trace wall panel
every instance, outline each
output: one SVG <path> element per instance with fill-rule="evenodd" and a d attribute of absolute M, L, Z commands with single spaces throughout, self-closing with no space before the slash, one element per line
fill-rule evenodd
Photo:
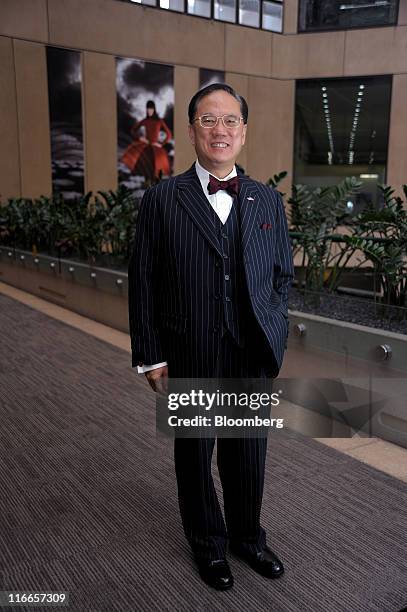
<path fill-rule="evenodd" d="M 295 34 L 297 31 L 298 18 L 299 2 L 301 0 L 289 0 L 284 3 L 284 24 L 283 28 L 284 34 Z"/>
<path fill-rule="evenodd" d="M 398 57 L 398 53 L 403 46 L 403 40 L 405 36 L 404 28 L 383 27 L 385 28 L 370 28 L 359 30 L 350 30 L 346 32 L 344 63 L 344 75 L 349 76 L 377 74 L 389 74 L 393 71 L 397 71 L 396 65 L 407 67 L 407 58 Z M 400 31 L 400 35 L 397 35 L 396 29 Z"/>
<path fill-rule="evenodd" d="M 49 122 L 47 72 L 45 49 L 43 45 L 14 39 L 14 46 L 18 113 L 18 126 L 21 172 L 21 196 L 34 198 L 52 193 L 51 170 L 50 126 Z"/>
<path fill-rule="evenodd" d="M 270 76 L 272 67 L 271 58 L 273 34 L 262 30 L 234 25 L 227 24 L 225 27 L 225 70 L 262 76 Z"/>
<path fill-rule="evenodd" d="M 295 85 L 294 81 L 284 81 L 251 77 L 249 77 L 249 111 L 254 120 L 248 129 L 247 165 L 248 173 L 258 180 L 265 181 L 275 174 L 285 169 L 288 173 L 288 177 L 281 185 L 283 190 L 289 190 L 292 180 L 293 144 L 293 126 Z"/>
<path fill-rule="evenodd" d="M 401 196 L 401 184 L 407 184 L 407 123 L 405 119 L 405 114 L 407 106 L 407 74 L 397 75 L 393 76 L 392 99 L 390 121 L 388 160 L 387 183 L 391 185 L 397 189 Z"/>
<path fill-rule="evenodd" d="M 272 72 L 272 76 L 283 79 L 300 78 L 310 78 L 324 76 L 341 76 L 343 72 L 343 62 L 345 38 L 345 32 L 338 32 L 276 36 L 273 39 Z"/>
<path fill-rule="evenodd" d="M 0 0 L 0 34 L 17 38 L 22 38 L 42 42 L 48 42 L 47 4 L 47 0 Z"/>
<path fill-rule="evenodd" d="M 225 82 L 234 88 L 236 92 L 244 97 L 249 104 L 249 79 L 247 75 L 232 73 L 225 73 Z M 250 128 L 251 124 L 255 119 L 252 115 L 251 110 L 249 105 L 248 126 L 248 130 L 245 143 L 239 156 L 237 161 L 246 171 L 247 169 L 248 161 L 247 156 L 248 140 L 250 136 Z"/>
<path fill-rule="evenodd" d="M 125 57 L 132 57 L 168 63 L 198 66 L 204 61 L 205 67 L 215 69 L 224 69 L 224 24 L 196 17 L 146 7 L 130 3 L 124 3 L 113 0 L 76 0 L 62 1 L 56 0 L 49 0 L 50 38 L 52 44 L 96 51 L 101 51 Z"/>
<path fill-rule="evenodd" d="M 198 69 L 181 66 L 176 66 L 174 72 L 174 88 L 175 92 L 174 121 L 175 156 L 174 173 L 177 174 L 189 168 L 196 158 L 195 152 L 188 135 L 188 109 L 189 101 L 199 88 L 199 71 Z"/>
<path fill-rule="evenodd" d="M 20 166 L 18 144 L 18 124 L 15 79 L 14 60 L 12 39 L 4 37 L 0 37 L 0 200 L 3 201 L 10 197 L 19 197 L 21 193 L 20 176 Z"/>

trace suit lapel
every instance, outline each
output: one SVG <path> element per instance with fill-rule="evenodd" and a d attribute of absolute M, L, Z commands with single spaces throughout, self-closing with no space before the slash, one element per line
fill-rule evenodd
<path fill-rule="evenodd" d="M 245 175 L 239 175 L 239 192 L 238 196 L 240 208 L 241 222 L 241 236 L 243 252 L 248 248 L 249 240 L 254 227 L 261 200 L 261 195 L 255 182 L 249 177 Z"/>
<path fill-rule="evenodd" d="M 177 183 L 178 192 L 177 195 L 177 201 L 186 211 L 214 249 L 221 255 L 220 247 L 212 217 L 208 200 L 203 192 L 202 187 L 196 172 L 194 163 L 187 171 L 179 175 Z M 239 190 L 238 197 L 240 206 L 242 241 L 243 251 L 247 248 L 252 231 L 254 227 L 261 196 L 256 184 L 251 178 L 245 175 L 239 174 Z"/>
<path fill-rule="evenodd" d="M 177 200 L 190 216 L 196 225 L 214 249 L 221 255 L 219 243 L 212 217 L 210 207 L 210 203 L 203 192 L 202 187 L 196 172 L 194 163 L 189 170 L 179 176 L 177 184 L 178 189 Z"/>

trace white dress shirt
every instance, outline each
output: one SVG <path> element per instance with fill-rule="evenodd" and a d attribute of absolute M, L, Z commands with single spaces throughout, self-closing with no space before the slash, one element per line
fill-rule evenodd
<path fill-rule="evenodd" d="M 233 198 L 226 190 L 220 190 L 213 194 L 209 194 L 208 190 L 209 178 L 209 172 L 201 165 L 197 159 L 195 163 L 195 168 L 203 190 L 211 206 L 223 224 L 226 222 L 231 210 L 233 203 Z M 138 373 L 142 374 L 151 370 L 166 366 L 168 362 L 162 362 L 152 365 L 137 366 Z M 225 177 L 221 178 L 211 173 L 216 179 L 224 181 L 238 175 L 234 164 L 232 171 Z"/>

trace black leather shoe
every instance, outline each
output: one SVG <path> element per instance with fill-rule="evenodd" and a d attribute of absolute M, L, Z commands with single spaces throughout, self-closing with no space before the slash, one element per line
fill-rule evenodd
<path fill-rule="evenodd" d="M 261 575 L 268 578 L 276 578 L 280 576 L 284 573 L 284 566 L 277 556 L 266 545 L 261 552 L 253 553 L 249 553 L 240 549 L 231 547 L 231 550 L 234 554 L 248 563 L 252 569 Z"/>
<path fill-rule="evenodd" d="M 226 559 L 208 560 L 203 560 L 199 559 L 197 562 L 199 573 L 203 581 L 210 586 L 218 590 L 225 590 L 230 588 L 234 585 L 234 580 L 228 563 Z"/>

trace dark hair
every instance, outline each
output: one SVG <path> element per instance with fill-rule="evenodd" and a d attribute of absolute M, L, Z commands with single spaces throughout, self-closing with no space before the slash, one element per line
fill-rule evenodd
<path fill-rule="evenodd" d="M 235 98 L 239 103 L 242 117 L 243 115 L 244 124 L 247 124 L 248 114 L 248 106 L 246 101 L 243 97 L 236 93 L 232 87 L 224 83 L 214 83 L 207 86 L 198 91 L 192 98 L 189 104 L 188 111 L 189 123 L 192 124 L 195 116 L 198 105 L 201 99 L 213 92 L 219 90 L 225 91 Z"/>
<path fill-rule="evenodd" d="M 148 100 L 146 104 L 146 108 L 152 108 L 154 109 L 154 113 L 150 116 L 153 118 L 157 118 L 158 119 L 159 117 L 156 111 L 156 108 L 155 103 L 152 99 Z M 147 117 L 149 117 L 148 115 L 147 113 Z"/>

